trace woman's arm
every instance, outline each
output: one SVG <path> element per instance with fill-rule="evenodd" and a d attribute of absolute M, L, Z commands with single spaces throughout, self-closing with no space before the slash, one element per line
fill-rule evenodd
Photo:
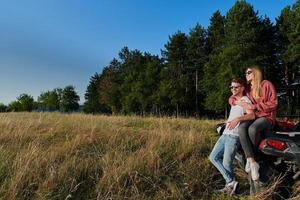
<path fill-rule="evenodd" d="M 262 98 L 258 103 L 254 105 L 254 107 L 257 111 L 266 112 L 271 112 L 277 109 L 278 103 L 277 95 L 276 92 L 275 88 L 271 82 L 268 81 L 264 83 L 262 87 L 262 94 L 263 92 Z"/>

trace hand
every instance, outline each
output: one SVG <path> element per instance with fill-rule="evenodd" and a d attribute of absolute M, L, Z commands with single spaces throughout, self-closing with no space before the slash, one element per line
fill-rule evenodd
<path fill-rule="evenodd" d="M 235 104 L 236 98 L 233 96 L 232 95 L 229 99 L 229 104 L 232 106 L 236 105 Z"/>
<path fill-rule="evenodd" d="M 240 101 L 235 101 L 235 104 L 240 106 L 244 108 L 246 110 L 254 110 L 254 106 L 252 104 L 239 100 Z"/>
<path fill-rule="evenodd" d="M 228 125 L 227 126 L 228 129 L 231 130 L 235 128 L 240 122 L 241 121 L 237 118 L 235 119 L 234 119 L 231 121 L 227 122 Z"/>

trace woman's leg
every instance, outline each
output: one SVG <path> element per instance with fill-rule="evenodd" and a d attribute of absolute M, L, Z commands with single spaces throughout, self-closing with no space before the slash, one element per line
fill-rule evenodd
<path fill-rule="evenodd" d="M 239 124 L 238 131 L 241 145 L 243 149 L 247 159 L 249 157 L 254 157 L 253 148 L 253 146 L 249 137 L 248 131 L 248 127 L 254 122 L 252 121 L 246 121 Z"/>
<path fill-rule="evenodd" d="M 254 121 L 247 121 L 240 124 L 238 130 L 240 138 L 240 142 L 246 156 L 247 160 L 245 170 L 248 174 L 251 170 L 251 176 L 253 180 L 258 180 L 259 178 L 259 167 L 258 163 L 255 162 L 254 156 L 253 145 L 249 136 L 248 132 L 248 128 L 251 124 Z"/>
<path fill-rule="evenodd" d="M 262 117 L 257 119 L 250 125 L 248 130 L 249 132 L 249 137 L 254 147 L 257 147 L 261 139 L 261 135 L 263 131 L 268 130 L 270 130 L 272 127 L 272 125 L 266 118 Z"/>
<path fill-rule="evenodd" d="M 254 147 L 255 152 L 258 149 L 256 148 L 261 138 L 261 132 L 265 130 L 270 129 L 272 126 L 270 122 L 265 118 L 258 118 L 250 125 L 248 130 L 249 132 L 249 137 Z M 259 164 L 255 161 L 253 156 L 251 157 L 247 157 L 247 162 L 251 172 L 251 176 L 253 180 L 258 180 L 259 178 Z"/>

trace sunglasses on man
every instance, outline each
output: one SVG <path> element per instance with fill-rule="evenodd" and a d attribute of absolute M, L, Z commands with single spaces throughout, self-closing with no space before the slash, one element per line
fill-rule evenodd
<path fill-rule="evenodd" d="M 228 88 L 233 89 L 237 89 L 242 86 L 231 86 Z"/>

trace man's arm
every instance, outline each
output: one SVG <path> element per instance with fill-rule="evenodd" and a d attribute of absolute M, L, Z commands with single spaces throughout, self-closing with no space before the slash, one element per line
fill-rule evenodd
<path fill-rule="evenodd" d="M 246 112 L 246 114 L 242 116 L 236 118 L 229 122 L 228 123 L 228 129 L 230 129 L 230 130 L 235 128 L 240 122 L 253 120 L 255 119 L 255 115 L 253 110 L 249 109 L 247 109 Z"/>

